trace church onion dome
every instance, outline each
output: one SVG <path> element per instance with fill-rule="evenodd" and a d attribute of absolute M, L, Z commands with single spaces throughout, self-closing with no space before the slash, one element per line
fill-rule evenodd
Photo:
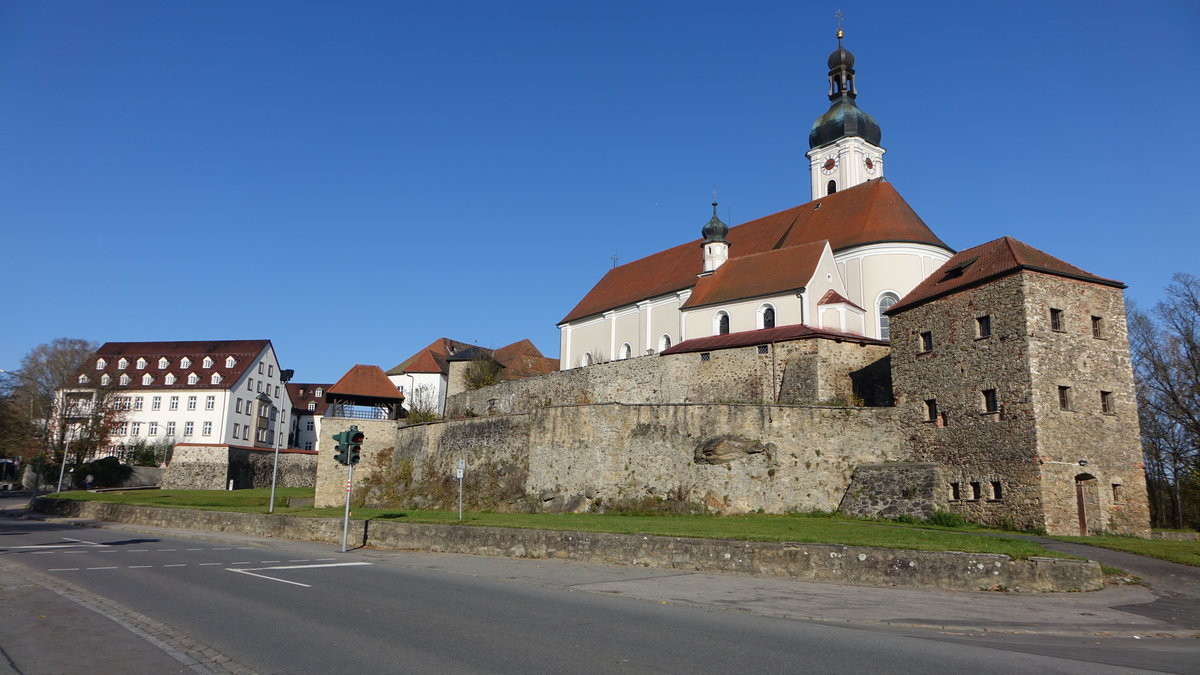
<path fill-rule="evenodd" d="M 822 146 L 844 137 L 859 137 L 876 146 L 881 143 L 881 131 L 877 122 L 855 104 L 857 93 L 855 84 L 854 55 L 842 46 L 843 31 L 838 29 L 838 48 L 828 57 L 829 75 L 829 98 L 832 104 L 828 111 L 814 122 L 809 135 L 810 149 Z"/>
<path fill-rule="evenodd" d="M 728 225 L 721 221 L 717 214 L 717 201 L 712 203 L 713 209 L 713 214 L 711 220 L 702 228 L 703 244 L 714 243 L 728 243 L 726 236 L 729 230 Z"/>

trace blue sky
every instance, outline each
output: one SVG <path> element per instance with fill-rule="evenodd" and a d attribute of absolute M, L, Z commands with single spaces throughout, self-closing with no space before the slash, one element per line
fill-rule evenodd
<path fill-rule="evenodd" d="M 724 220 L 735 224 L 808 201 L 807 132 L 826 107 L 826 57 L 836 44 L 834 10 L 845 12 L 846 46 L 856 55 L 860 106 L 882 126 L 888 178 L 936 233 L 957 249 L 1009 234 L 1094 273 L 1126 281 L 1130 299 L 1153 305 L 1174 272 L 1198 273 L 1195 165 L 1200 158 L 1195 118 L 1200 107 L 1200 2 L 1131 3 L 659 2 L 32 2 L 5 0 L 0 6 L 0 263 L 7 284 L 0 330 L 0 368 L 13 369 L 30 347 L 63 336 L 105 341 L 269 338 L 300 381 L 334 381 L 356 362 L 390 367 L 439 336 L 497 347 L 528 336 L 550 357 L 559 354 L 556 324 L 609 268 L 699 236 L 716 184 Z"/>

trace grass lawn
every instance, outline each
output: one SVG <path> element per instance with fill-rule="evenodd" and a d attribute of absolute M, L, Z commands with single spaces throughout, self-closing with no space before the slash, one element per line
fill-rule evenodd
<path fill-rule="evenodd" d="M 1144 539 L 1120 536 L 1107 536 L 1071 537 L 1061 536 L 1052 538 L 1063 541 L 1083 544 L 1132 553 L 1188 565 L 1200 567 L 1200 541 L 1185 541 L 1154 539 Z"/>
<path fill-rule="evenodd" d="M 683 516 L 667 515 L 564 514 L 546 513 L 528 514 L 465 512 L 461 525 L 636 534 L 744 540 L 832 544 L 931 551 L 958 551 L 972 553 L 997 553 L 1019 558 L 1033 556 L 1072 557 L 1048 551 L 1035 543 L 1014 538 L 972 535 L 966 532 L 990 532 L 979 528 L 950 528 L 855 520 L 838 517 L 799 515 Z M 77 492 L 63 493 L 60 498 L 154 506 L 259 513 L 266 513 L 269 489 L 228 491 L 182 490 L 150 490 L 99 493 Z M 359 508 L 352 511 L 352 518 L 459 525 L 457 512 Z M 287 497 L 312 497 L 312 488 L 281 488 L 276 491 L 276 514 L 315 517 L 341 517 L 342 508 L 306 509 L 285 507 Z"/>

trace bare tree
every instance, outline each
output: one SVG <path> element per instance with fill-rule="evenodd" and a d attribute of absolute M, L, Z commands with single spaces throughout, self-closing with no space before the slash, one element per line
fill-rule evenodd
<path fill-rule="evenodd" d="M 1190 514 L 1195 514 L 1200 504 L 1192 504 L 1186 497 L 1185 485 L 1195 482 L 1200 473 L 1200 279 L 1186 274 L 1176 274 L 1166 290 L 1167 299 L 1160 302 L 1148 313 L 1132 307 L 1129 315 L 1131 347 L 1137 379 L 1139 410 L 1148 483 L 1155 524 L 1183 527 Z"/>

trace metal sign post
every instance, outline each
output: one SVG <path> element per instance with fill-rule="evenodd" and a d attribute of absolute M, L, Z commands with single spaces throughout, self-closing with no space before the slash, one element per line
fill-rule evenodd
<path fill-rule="evenodd" d="M 461 521 L 463 517 L 462 514 L 463 492 L 463 482 L 465 466 L 465 460 L 461 459 L 458 460 L 456 473 L 458 481 L 459 490 L 458 503 L 458 519 Z"/>
<path fill-rule="evenodd" d="M 353 469 L 353 464 L 348 464 L 348 476 L 346 484 L 345 504 L 344 519 L 343 534 L 341 552 L 345 553 L 347 550 L 348 524 L 350 512 L 350 504 Z"/>

